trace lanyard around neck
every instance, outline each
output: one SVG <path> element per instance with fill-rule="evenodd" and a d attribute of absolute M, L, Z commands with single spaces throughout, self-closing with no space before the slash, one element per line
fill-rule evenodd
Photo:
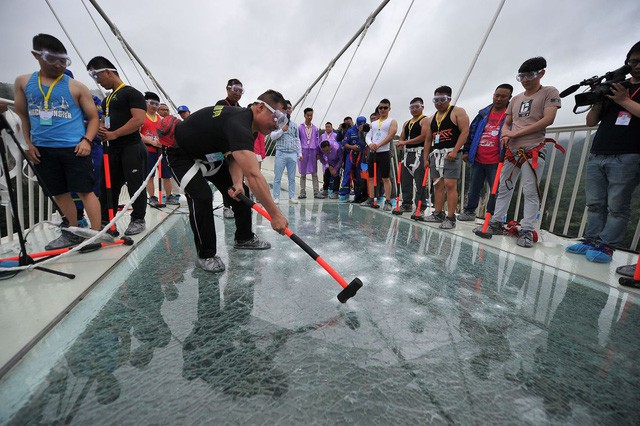
<path fill-rule="evenodd" d="M 41 81 L 40 73 L 38 73 L 38 87 L 44 98 L 44 109 L 47 110 L 49 109 L 49 100 L 51 96 L 54 86 L 63 78 L 64 74 L 62 74 L 56 78 L 50 86 L 46 94 L 44 92 L 43 87 Z"/>
<path fill-rule="evenodd" d="M 105 116 L 106 115 L 107 116 L 111 115 L 109 113 L 109 109 L 110 103 L 115 93 L 125 86 L 125 83 L 123 82 L 107 97 L 105 102 L 106 106 Z"/>
<path fill-rule="evenodd" d="M 449 106 L 442 117 L 441 120 L 438 120 L 438 113 L 436 113 L 435 120 L 436 118 L 437 129 L 438 133 L 442 122 L 446 117 L 448 113 L 452 106 L 450 104 Z"/>
<path fill-rule="evenodd" d="M 409 121 L 408 126 L 409 131 L 409 135 L 406 135 L 409 137 L 413 127 L 415 124 L 416 123 L 420 121 L 424 116 L 422 113 L 416 120 L 412 122 L 411 120 Z"/>

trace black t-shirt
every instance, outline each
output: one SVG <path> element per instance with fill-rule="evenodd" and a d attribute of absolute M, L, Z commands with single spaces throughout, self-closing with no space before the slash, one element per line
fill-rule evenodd
<path fill-rule="evenodd" d="M 607 99 L 604 104 L 600 115 L 601 121 L 593 141 L 591 153 L 597 155 L 615 155 L 635 153 L 636 154 L 640 153 L 640 118 L 630 113 L 618 104 L 612 101 Z M 640 102 L 640 83 L 630 85 L 628 90 L 629 94 L 635 102 Z M 622 125 L 626 123 L 629 125 Z"/>
<path fill-rule="evenodd" d="M 220 105 L 227 106 L 231 106 L 240 107 L 239 103 L 235 103 L 228 98 L 226 98 L 216 102 L 216 106 Z"/>
<path fill-rule="evenodd" d="M 110 131 L 113 131 L 125 125 L 132 117 L 130 109 L 134 108 L 138 108 L 146 111 L 146 102 L 142 93 L 130 86 L 125 86 L 116 92 L 111 98 L 109 103 Z M 141 141 L 139 130 L 136 130 L 130 134 L 119 137 L 111 142 L 111 146 L 124 146 L 133 145 Z M 102 108 L 106 114 L 107 108 L 106 100 L 110 97 L 109 96 L 102 101 Z"/>
<path fill-rule="evenodd" d="M 199 110 L 190 115 L 188 119 L 178 124 L 176 128 L 176 140 L 179 147 L 194 158 L 205 158 L 206 154 L 218 152 L 225 154 L 236 151 L 243 150 L 254 151 L 254 139 L 252 131 L 253 114 L 252 109 L 226 106 L 210 106 Z"/>

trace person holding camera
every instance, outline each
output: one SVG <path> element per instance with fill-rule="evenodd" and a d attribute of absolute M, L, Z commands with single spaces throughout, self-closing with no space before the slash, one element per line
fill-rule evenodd
<path fill-rule="evenodd" d="M 593 141 L 587 165 L 585 187 L 587 211 L 587 221 L 583 240 L 566 248 L 569 253 L 584 254 L 589 261 L 599 263 L 607 263 L 611 261 L 615 247 L 622 242 L 631 214 L 631 201 L 632 195 L 640 180 L 640 41 L 630 49 L 625 62 L 631 69 L 631 77 L 627 84 L 613 83 L 606 97 L 593 105 L 586 118 L 586 124 L 591 127 L 600 124 Z"/>

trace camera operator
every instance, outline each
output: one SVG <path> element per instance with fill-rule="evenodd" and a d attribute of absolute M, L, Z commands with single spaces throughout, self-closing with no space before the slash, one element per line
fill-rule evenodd
<path fill-rule="evenodd" d="M 587 115 L 586 122 L 588 126 L 600 125 L 594 137 L 587 165 L 585 190 L 587 209 L 587 222 L 583 241 L 566 248 L 567 252 L 586 255 L 587 260 L 599 263 L 607 263 L 611 261 L 614 248 L 622 242 L 631 214 L 631 197 L 640 179 L 640 92 L 640 41 L 631 48 L 625 62 L 632 68 L 629 88 L 617 83 L 612 84 L 610 92 L 603 101 L 596 103 Z"/>

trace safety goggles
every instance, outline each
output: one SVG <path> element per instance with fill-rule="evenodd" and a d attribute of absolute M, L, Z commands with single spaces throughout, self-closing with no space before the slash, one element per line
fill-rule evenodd
<path fill-rule="evenodd" d="M 410 104 L 409 107 L 410 110 L 419 109 L 424 107 L 424 105 L 419 103 L 413 103 L 415 104 Z"/>
<path fill-rule="evenodd" d="M 540 74 L 542 70 L 538 70 L 540 71 L 535 71 L 523 72 L 519 73 L 516 75 L 516 79 L 518 82 L 529 81 L 533 80 L 534 79 Z"/>
<path fill-rule="evenodd" d="M 267 109 L 272 113 L 273 119 L 279 129 L 281 129 L 288 124 L 288 119 L 287 115 L 283 112 L 279 110 L 277 110 L 273 108 L 267 103 L 263 101 L 257 101 L 255 102 L 264 104 Z"/>
<path fill-rule="evenodd" d="M 228 89 L 232 92 L 240 95 L 244 94 L 244 90 L 242 86 L 238 85 L 230 85 L 232 86 L 227 86 L 227 90 Z"/>
<path fill-rule="evenodd" d="M 161 104 L 157 101 L 153 100 L 146 100 L 146 103 L 151 106 L 156 106 L 156 107 L 160 105 Z"/>
<path fill-rule="evenodd" d="M 432 98 L 432 102 L 435 104 L 440 103 L 444 103 L 451 99 L 451 97 L 449 96 L 444 95 L 442 96 L 435 96 Z"/>
<path fill-rule="evenodd" d="M 93 69 L 88 71 L 88 74 L 95 80 L 99 79 L 98 78 L 98 74 L 105 71 L 111 71 L 116 72 L 117 70 L 113 68 L 100 68 L 102 69 L 93 70 Z"/>
<path fill-rule="evenodd" d="M 53 53 L 46 50 L 37 51 L 32 49 L 32 53 L 38 54 L 47 64 L 52 65 L 56 65 L 58 64 L 67 67 L 71 65 L 71 61 L 70 57 L 66 54 L 57 53 Z"/>
<path fill-rule="evenodd" d="M 629 59 L 631 60 L 627 60 L 626 63 L 627 65 L 633 68 L 634 67 L 640 64 L 640 60 L 635 60 Z"/>
<path fill-rule="evenodd" d="M 378 110 L 387 110 L 391 107 L 384 105 L 380 105 L 379 107 L 378 105 Z"/>

